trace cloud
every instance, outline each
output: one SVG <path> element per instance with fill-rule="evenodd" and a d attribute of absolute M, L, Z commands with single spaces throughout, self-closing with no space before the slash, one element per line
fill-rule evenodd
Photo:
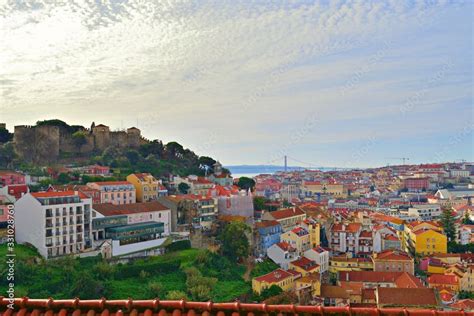
<path fill-rule="evenodd" d="M 80 124 L 89 125 L 91 121 L 100 121 L 115 127 L 138 124 L 148 138 L 176 139 L 195 149 L 209 133 L 216 136 L 209 154 L 217 155 L 229 163 L 264 161 L 290 128 L 297 128 L 308 113 L 317 113 L 324 127 L 375 120 L 402 125 L 412 124 L 412 117 L 400 117 L 399 108 L 420 91 L 424 91 L 409 115 L 433 115 L 454 103 L 468 117 L 466 102 L 472 104 L 472 70 L 472 61 L 472 29 L 471 2 L 340 1 L 288 3 L 284 2 L 212 1 L 166 1 L 146 2 L 138 1 L 16 1 L 0 6 L 0 116 L 10 124 L 32 123 L 41 118 L 58 117 Z M 304 140 L 308 148 L 324 142 L 354 141 L 373 132 L 369 127 L 350 125 L 352 129 L 340 133 L 336 127 L 320 131 L 318 135 Z M 426 88 L 426 84 L 447 60 L 454 64 L 440 80 Z M 379 137 L 405 137 L 394 124 Z M 262 149 L 252 157 L 244 153 L 250 143 Z M 440 122 L 424 122 L 425 131 L 437 129 Z M 442 125 L 447 132 L 455 118 Z M 342 153 L 343 149 L 335 148 L 334 153 Z"/>

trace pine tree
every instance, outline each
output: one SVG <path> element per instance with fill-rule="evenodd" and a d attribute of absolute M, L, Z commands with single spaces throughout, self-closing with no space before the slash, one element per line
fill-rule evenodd
<path fill-rule="evenodd" d="M 456 234 L 454 222 L 454 218 L 450 209 L 444 209 L 441 216 L 441 223 L 443 227 L 445 233 L 448 239 L 448 241 L 455 241 Z"/>

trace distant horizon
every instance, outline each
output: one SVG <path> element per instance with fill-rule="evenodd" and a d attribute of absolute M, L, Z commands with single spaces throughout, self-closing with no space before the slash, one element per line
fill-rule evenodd
<path fill-rule="evenodd" d="M 228 163 L 204 151 L 210 149 L 208 143 L 203 146 L 197 145 L 197 149 L 176 140 L 165 140 L 144 135 L 142 130 L 142 136 L 148 139 L 153 140 L 157 139 L 165 144 L 171 142 L 176 141 L 182 145 L 200 156 L 209 156 L 221 162 L 226 168 L 231 167 L 258 167 L 283 168 L 283 152 L 281 158 L 282 164 L 262 163 Z M 288 168 L 301 169 L 361 169 L 380 168 L 390 166 L 399 166 L 404 165 L 403 163 L 396 163 L 397 160 L 402 161 L 401 157 L 396 158 L 386 158 L 387 162 L 389 160 L 394 161 L 394 163 L 380 163 L 372 165 L 362 166 L 344 165 L 324 166 L 318 163 L 311 164 L 303 162 L 303 165 L 288 165 Z M 78 123 L 72 124 L 69 122 L 56 117 L 52 118 L 37 119 L 33 123 L 23 124 L 10 124 L 0 119 L 0 123 L 5 123 L 10 133 L 14 133 L 14 126 L 19 126 L 23 125 L 30 126 L 34 126 L 38 121 L 49 120 L 61 120 L 70 125 L 80 125 L 88 129 L 93 122 L 97 125 L 103 124 L 109 127 L 111 131 L 126 130 L 127 128 L 136 127 L 140 129 L 139 125 L 133 125 L 121 127 L 114 127 L 109 125 L 106 120 L 102 121 L 91 121 L 90 124 L 84 124 Z M 409 159 L 405 165 L 417 165 L 431 163 L 455 163 L 463 161 L 466 162 L 474 162 L 474 157 L 471 159 L 463 159 L 463 157 L 459 157 L 452 161 L 447 160 L 443 161 L 436 161 L 430 160 L 426 161 Z M 218 147 L 220 144 L 216 144 L 212 147 Z M 366 150 L 366 148 L 362 148 L 361 152 Z M 274 162 L 279 159 L 273 159 Z M 289 157 L 290 160 L 294 158 Z M 470 136 L 468 134 L 464 136 Z"/>

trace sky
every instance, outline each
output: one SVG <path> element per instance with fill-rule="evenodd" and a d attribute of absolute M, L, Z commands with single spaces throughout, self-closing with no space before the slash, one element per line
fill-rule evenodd
<path fill-rule="evenodd" d="M 289 164 L 307 166 L 367 167 L 401 163 L 400 157 L 408 157 L 410 163 L 474 160 L 473 131 L 473 1 L 223 1 L 118 1 L 0 1 L 0 119 L 12 131 L 14 125 L 30 125 L 39 120 L 58 118 L 68 123 L 89 126 L 93 122 L 108 125 L 113 130 L 137 126 L 146 138 L 177 142 L 201 155 L 213 156 L 225 165 L 250 164 L 282 164 L 284 155 L 290 156 Z"/>

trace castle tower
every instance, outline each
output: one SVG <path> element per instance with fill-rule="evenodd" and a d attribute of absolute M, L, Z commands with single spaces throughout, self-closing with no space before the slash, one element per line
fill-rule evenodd
<path fill-rule="evenodd" d="M 101 124 L 97 125 L 92 127 L 92 133 L 94 136 L 95 145 L 96 149 L 103 150 L 110 146 L 110 129 L 108 126 Z"/>
<path fill-rule="evenodd" d="M 127 138 L 128 146 L 133 147 L 139 147 L 140 143 L 141 132 L 138 128 L 134 127 L 132 127 L 127 129 Z"/>

